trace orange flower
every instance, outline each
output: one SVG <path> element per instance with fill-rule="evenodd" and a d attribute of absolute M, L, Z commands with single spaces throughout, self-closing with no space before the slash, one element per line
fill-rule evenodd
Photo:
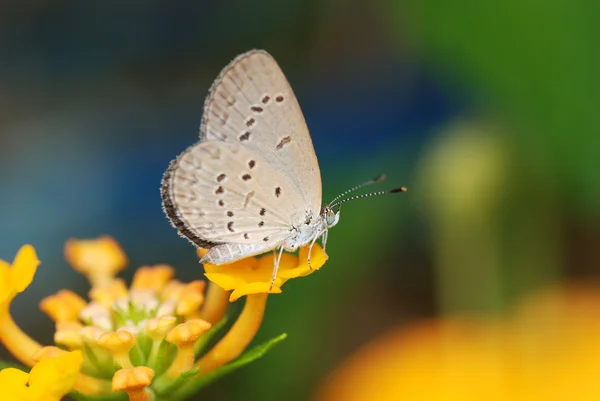
<path fill-rule="evenodd" d="M 319 245 L 315 244 L 312 251 L 311 260 L 311 269 L 308 265 L 308 246 L 301 248 L 298 257 L 286 253 L 282 255 L 277 275 L 275 282 L 271 285 L 274 262 L 273 255 L 267 255 L 257 258 L 247 258 L 228 264 L 221 265 L 205 264 L 205 275 L 208 279 L 227 291 L 233 290 L 230 296 L 232 302 L 245 295 L 254 294 L 270 294 L 281 293 L 281 287 L 287 280 L 308 275 L 321 268 L 327 260 L 327 256 Z M 199 257 L 207 251 L 199 250 Z"/>
<path fill-rule="evenodd" d="M 151 401 L 153 398 L 147 393 L 146 389 L 151 383 L 154 377 L 155 373 L 153 369 L 143 366 L 139 366 L 131 369 L 122 369 L 116 372 L 112 381 L 113 391 L 125 391 L 128 395 L 130 401 Z"/>
<path fill-rule="evenodd" d="M 107 235 L 94 240 L 80 240 L 70 239 L 65 246 L 65 254 L 66 258 L 75 269 L 88 277 L 93 287 L 99 288 L 112 281 L 113 277 L 126 266 L 127 262 L 126 255 L 115 240 Z"/>

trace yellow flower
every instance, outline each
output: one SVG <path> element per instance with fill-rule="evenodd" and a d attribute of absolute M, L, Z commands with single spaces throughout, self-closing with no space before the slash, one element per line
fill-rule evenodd
<path fill-rule="evenodd" d="M 37 267 L 40 263 L 34 249 L 31 245 L 24 245 L 18 252 L 13 262 L 12 266 L 3 260 L 0 260 L 0 308 L 4 309 L 12 300 L 15 296 L 29 286 L 36 271 Z"/>
<path fill-rule="evenodd" d="M 266 255 L 259 258 L 247 258 L 229 264 L 221 265 L 205 264 L 205 275 L 208 279 L 227 291 L 233 290 L 229 298 L 232 302 L 245 295 L 254 294 L 269 294 L 281 293 L 281 286 L 290 279 L 308 275 L 321 268 L 328 257 L 319 245 L 315 243 L 311 257 L 311 269 L 308 265 L 308 246 L 301 248 L 298 257 L 286 253 L 282 255 L 277 276 L 272 286 L 271 285 L 274 262 L 274 255 Z M 199 250 L 199 257 L 207 251 Z"/>
<path fill-rule="evenodd" d="M 600 382 L 597 375 L 600 369 L 600 289 L 580 286 L 570 288 L 554 289 L 526 298 L 512 315 L 499 319 L 483 319 L 454 317 L 418 324 L 410 328 L 400 327 L 368 344 L 357 352 L 329 377 L 316 396 L 316 401 L 365 401 L 369 400 L 388 401 L 404 400 L 419 401 L 433 400 L 438 401 L 480 400 L 493 401 L 557 401 L 572 400 L 583 401 L 600 399 Z"/>
<path fill-rule="evenodd" d="M 11 353 L 18 359 L 29 366 L 33 365 L 32 355 L 40 349 L 41 345 L 36 342 L 22 332 L 12 319 L 9 311 L 10 305 L 16 294 L 21 292 L 28 287 L 32 280 L 37 268 L 40 263 L 34 249 L 31 245 L 24 245 L 18 252 L 11 266 L 11 265 L 0 259 L 0 339 Z"/>
<path fill-rule="evenodd" d="M 2 400 L 11 401 L 49 401 L 60 400 L 65 394 L 71 390 L 75 383 L 82 363 L 82 355 L 80 351 L 75 351 L 71 352 L 64 352 L 60 355 L 44 359 L 39 362 L 32 368 L 30 374 L 17 369 L 9 368 L 0 371 L 0 388 L 3 395 Z"/>

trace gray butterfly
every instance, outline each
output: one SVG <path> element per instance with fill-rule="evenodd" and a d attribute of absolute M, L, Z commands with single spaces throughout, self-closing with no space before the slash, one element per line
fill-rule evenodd
<path fill-rule="evenodd" d="M 339 222 L 339 205 L 347 200 L 384 193 L 403 192 L 405 188 L 377 192 L 334 202 L 342 196 L 367 184 L 382 180 L 381 176 L 350 189 L 321 209 L 322 190 L 319 166 L 308 129 L 298 102 L 287 80 L 275 60 L 266 51 L 254 50 L 238 56 L 223 70 L 214 83 L 205 104 L 199 142 L 189 148 L 171 163 L 163 178 L 161 192 L 164 211 L 178 232 L 197 246 L 209 250 L 200 262 L 220 265 L 273 250 L 279 251 L 274 263 L 273 279 L 283 251 L 293 251 L 307 244 L 313 245 L 320 237 L 325 249 L 329 229 Z"/>

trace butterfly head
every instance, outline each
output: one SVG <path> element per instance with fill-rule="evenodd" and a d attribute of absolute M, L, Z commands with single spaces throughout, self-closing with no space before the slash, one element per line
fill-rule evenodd
<path fill-rule="evenodd" d="M 323 220 L 328 228 L 330 228 L 334 226 L 338 223 L 340 216 L 340 210 L 335 211 L 328 205 L 326 205 L 323 209 L 321 214 Z"/>

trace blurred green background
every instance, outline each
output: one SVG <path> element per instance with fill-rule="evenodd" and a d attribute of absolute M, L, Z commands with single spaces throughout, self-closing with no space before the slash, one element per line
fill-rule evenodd
<path fill-rule="evenodd" d="M 327 249 L 331 260 L 315 275 L 287 283 L 282 295 L 271 296 L 257 342 L 287 332 L 290 336 L 264 359 L 208 387 L 197 399 L 308 401 L 324 376 L 355 348 L 393 326 L 408 324 L 429 317 L 458 312 L 490 313 L 505 310 L 516 298 L 553 282 L 597 278 L 600 270 L 600 54 L 598 50 L 600 2 L 567 0 L 345 1 L 158 1 L 105 3 L 37 1 L 0 4 L 0 258 L 11 260 L 21 243 L 33 243 L 43 263 L 31 287 L 12 304 L 16 321 L 43 343 L 51 343 L 53 324 L 37 308 L 38 301 L 61 288 L 70 288 L 84 295 L 88 288 L 84 278 L 68 269 L 61 250 L 68 237 L 87 238 L 109 233 L 121 243 L 132 261 L 126 277 L 131 278 L 134 266 L 164 262 L 175 265 L 179 279 L 195 279 L 203 274 L 191 246 L 177 235 L 162 214 L 158 187 L 169 161 L 196 140 L 204 98 L 213 79 L 234 56 L 251 48 L 264 48 L 276 57 L 296 92 L 310 129 L 322 171 L 325 201 L 353 185 L 385 171 L 389 186 L 408 185 L 408 194 L 359 201 L 345 205 L 340 223 L 331 233 Z"/>

